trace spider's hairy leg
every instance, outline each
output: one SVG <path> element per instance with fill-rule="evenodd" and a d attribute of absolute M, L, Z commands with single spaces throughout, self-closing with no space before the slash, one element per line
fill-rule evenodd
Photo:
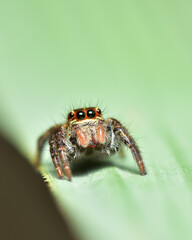
<path fill-rule="evenodd" d="M 40 166 L 41 154 L 45 143 L 49 138 L 55 129 L 59 127 L 61 125 L 56 125 L 58 126 L 53 127 L 48 130 L 41 136 L 39 138 L 37 142 L 37 155 L 35 161 L 35 166 L 38 168 Z"/>
<path fill-rule="evenodd" d="M 72 148 L 73 147 L 69 146 L 69 138 L 68 140 L 64 125 L 62 128 L 62 126 L 57 129 L 55 134 L 56 134 L 57 151 L 59 155 L 60 159 L 62 162 L 64 169 L 64 170 L 69 181 L 71 181 L 72 176 L 69 161 L 67 152 L 68 153 Z"/>
<path fill-rule="evenodd" d="M 107 121 L 111 126 L 115 134 L 119 135 L 121 140 L 122 140 L 125 145 L 129 147 L 135 160 L 136 160 L 138 166 L 140 170 L 142 175 L 146 175 L 147 173 L 145 169 L 145 168 L 140 151 L 135 141 L 129 133 L 126 128 L 122 126 L 122 125 L 118 120 L 111 118 L 110 117 Z"/>
<path fill-rule="evenodd" d="M 49 140 L 50 150 L 51 157 L 54 165 L 57 171 L 59 177 L 62 178 L 64 175 L 57 156 L 58 156 L 56 141 L 56 137 L 54 133 L 53 133 L 50 138 Z"/>

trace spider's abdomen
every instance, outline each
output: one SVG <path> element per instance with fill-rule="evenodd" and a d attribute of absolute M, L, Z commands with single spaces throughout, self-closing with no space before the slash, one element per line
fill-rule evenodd
<path fill-rule="evenodd" d="M 105 129 L 103 125 L 98 125 L 96 126 L 88 126 L 80 127 L 75 130 L 76 132 L 77 139 L 77 143 L 80 147 L 87 148 L 93 148 L 101 144 L 104 144 L 105 142 L 106 133 L 105 135 Z"/>

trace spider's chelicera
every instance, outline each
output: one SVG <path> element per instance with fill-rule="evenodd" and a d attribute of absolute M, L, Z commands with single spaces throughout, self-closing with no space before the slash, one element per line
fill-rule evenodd
<path fill-rule="evenodd" d="M 104 120 L 102 113 L 100 109 L 96 107 L 91 107 L 89 108 L 75 109 L 68 114 L 68 118 L 66 124 L 57 125 L 51 128 L 42 135 L 38 140 L 38 153 L 36 163 L 38 167 L 40 164 L 40 159 L 42 150 L 46 140 L 49 140 L 51 158 L 59 176 L 61 179 L 64 175 L 60 162 L 62 163 L 64 171 L 68 179 L 71 180 L 72 176 L 70 166 L 70 161 L 75 158 L 79 158 L 88 153 L 94 153 L 98 152 L 104 155 L 110 155 L 118 151 L 122 143 L 129 147 L 137 163 L 139 168 L 142 175 L 146 175 L 146 171 L 139 149 L 134 140 L 129 133 L 125 127 L 123 127 L 119 121 L 113 118 L 111 118 Z"/>

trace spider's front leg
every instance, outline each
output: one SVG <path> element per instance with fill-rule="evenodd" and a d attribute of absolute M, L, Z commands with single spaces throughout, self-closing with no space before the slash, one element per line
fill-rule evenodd
<path fill-rule="evenodd" d="M 55 131 L 50 137 L 49 142 L 50 148 L 50 152 L 52 160 L 56 170 L 59 177 L 60 178 L 62 178 L 64 175 L 58 159 L 58 155 L 57 148 L 56 140 Z"/>
<path fill-rule="evenodd" d="M 73 154 L 74 152 L 74 148 L 73 148 L 71 143 L 68 137 L 66 127 L 64 126 L 58 127 L 55 133 L 57 148 L 57 152 L 61 161 L 63 165 L 64 170 L 69 181 L 71 181 L 72 176 L 70 166 L 69 159 L 69 155 Z"/>
<path fill-rule="evenodd" d="M 107 121 L 109 125 L 110 125 L 114 132 L 114 133 L 118 135 L 125 145 L 129 147 L 133 155 L 133 156 L 137 163 L 142 175 L 146 175 L 147 174 L 145 168 L 141 155 L 139 149 L 134 140 L 125 127 L 123 127 L 121 123 L 117 120 L 112 118 L 109 118 Z"/>
<path fill-rule="evenodd" d="M 51 135 L 55 130 L 56 129 L 60 126 L 62 125 L 57 125 L 53 127 L 46 131 L 43 135 L 39 137 L 37 144 L 37 155 L 35 161 L 35 165 L 37 169 L 40 166 L 41 154 L 44 146 L 46 142 L 50 137 Z"/>

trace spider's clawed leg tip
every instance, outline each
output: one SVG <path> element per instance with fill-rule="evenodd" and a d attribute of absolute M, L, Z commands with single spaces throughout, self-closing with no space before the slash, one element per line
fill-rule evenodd
<path fill-rule="evenodd" d="M 142 172 L 141 175 L 143 176 L 147 175 L 147 174 L 146 170 L 145 172 Z"/>
<path fill-rule="evenodd" d="M 63 180 L 64 178 L 64 176 L 59 176 L 59 180 Z"/>

